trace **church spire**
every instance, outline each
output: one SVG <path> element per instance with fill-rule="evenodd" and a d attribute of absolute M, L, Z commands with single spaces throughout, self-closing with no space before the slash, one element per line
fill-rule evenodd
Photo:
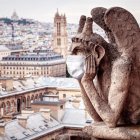
<path fill-rule="evenodd" d="M 57 7 L 57 11 L 55 15 L 55 16 L 59 16 L 59 12 Z"/>

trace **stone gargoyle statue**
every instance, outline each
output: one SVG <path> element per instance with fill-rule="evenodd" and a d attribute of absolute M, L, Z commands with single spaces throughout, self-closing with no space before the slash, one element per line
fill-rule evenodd
<path fill-rule="evenodd" d="M 91 10 L 92 17 L 81 16 L 79 23 L 78 33 L 72 39 L 72 44 L 70 49 L 71 53 L 67 58 L 66 62 L 70 75 L 77 79 L 78 79 L 80 86 L 83 100 L 87 110 L 95 122 L 89 126 L 87 126 L 82 130 L 95 139 L 100 139 L 131 140 L 140 140 L 140 125 L 139 127 L 140 119 L 140 31 L 139 26 L 137 22 L 131 13 L 124 9 L 119 7 L 113 7 L 109 9 L 106 9 L 102 7 L 98 7 Z M 98 34 L 94 33 L 93 21 L 98 25 L 105 31 L 108 41 L 104 41 L 106 40 Z"/>

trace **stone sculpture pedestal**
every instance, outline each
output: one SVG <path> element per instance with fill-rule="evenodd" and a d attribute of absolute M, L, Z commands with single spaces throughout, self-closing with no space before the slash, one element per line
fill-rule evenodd
<path fill-rule="evenodd" d="M 135 125 L 125 126 L 127 127 L 123 126 L 119 126 L 115 128 L 110 128 L 103 123 L 95 123 L 90 126 L 86 126 L 83 130 L 83 132 L 88 134 L 89 136 L 94 137 L 98 139 L 98 138 L 104 140 L 140 140 L 140 125 Z"/>

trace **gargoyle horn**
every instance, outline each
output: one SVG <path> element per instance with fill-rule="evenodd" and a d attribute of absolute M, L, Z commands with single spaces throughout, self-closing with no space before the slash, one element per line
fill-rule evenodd
<path fill-rule="evenodd" d="M 73 52 L 73 51 L 75 48 L 76 46 L 77 48 L 77 43 L 80 42 L 81 42 L 81 34 L 83 30 L 86 20 L 86 16 L 82 15 L 80 18 L 79 22 L 79 26 L 77 32 L 77 33 L 72 39 L 72 44 L 68 49 L 68 51 Z"/>
<path fill-rule="evenodd" d="M 93 36 L 93 27 L 92 29 L 93 23 L 93 19 L 89 17 L 87 17 L 85 24 L 85 25 L 81 34 L 81 39 L 84 41 L 90 41 Z"/>
<path fill-rule="evenodd" d="M 82 33 L 86 20 L 86 16 L 82 15 L 80 18 L 79 23 L 79 27 L 77 33 L 79 33 L 77 34 Z"/>
<path fill-rule="evenodd" d="M 72 42 L 76 42 L 80 40 L 81 37 L 80 37 L 84 27 L 86 20 L 86 16 L 82 15 L 80 18 L 79 22 L 79 26 L 77 32 L 77 34 L 72 38 Z"/>

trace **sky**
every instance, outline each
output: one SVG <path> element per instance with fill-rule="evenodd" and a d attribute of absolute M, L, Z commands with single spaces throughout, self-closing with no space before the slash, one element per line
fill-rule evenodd
<path fill-rule="evenodd" d="M 126 9 L 132 13 L 139 23 L 140 23 L 140 0 L 0 0 L 0 17 L 11 17 L 12 14 L 14 10 L 15 10 L 20 18 L 29 18 L 41 21 L 42 22 L 53 22 L 53 19 L 58 7 L 58 10 L 60 14 L 64 14 L 65 12 L 67 19 L 68 23 L 78 23 L 80 16 L 83 15 L 90 16 L 90 12 L 92 8 L 97 7 L 103 7 L 108 8 L 116 6 L 122 7 Z"/>

